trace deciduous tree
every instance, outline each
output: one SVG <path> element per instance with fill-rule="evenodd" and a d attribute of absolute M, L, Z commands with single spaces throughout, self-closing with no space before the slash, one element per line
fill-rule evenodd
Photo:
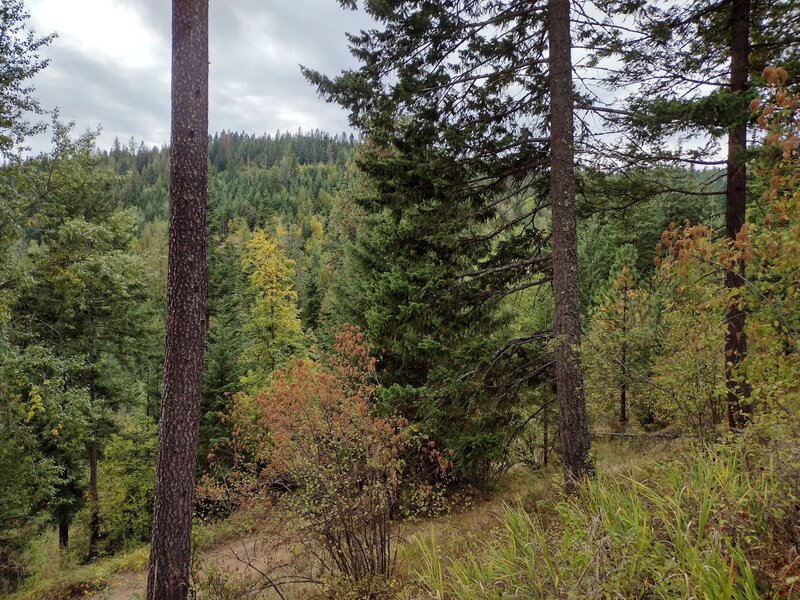
<path fill-rule="evenodd" d="M 243 328 L 250 339 L 240 359 L 248 368 L 247 385 L 254 389 L 262 389 L 270 373 L 283 366 L 290 357 L 298 352 L 303 346 L 303 334 L 297 303 L 297 293 L 293 286 L 294 263 L 285 257 L 279 245 L 261 230 L 257 230 L 246 244 L 242 264 L 243 269 L 248 275 L 253 301 L 250 312 L 250 318 Z"/>
<path fill-rule="evenodd" d="M 779 60 L 798 76 L 800 8 L 796 2 L 752 2 L 748 0 L 694 0 L 690 2 L 620 2 L 608 0 L 599 3 L 608 13 L 604 24 L 594 23 L 584 36 L 602 49 L 599 54 L 619 58 L 618 66 L 604 80 L 615 88 L 626 87 L 629 93 L 622 110 L 612 108 L 604 114 L 622 130 L 623 145 L 607 154 L 613 164 L 653 165 L 660 163 L 723 167 L 725 171 L 709 170 L 705 188 L 689 193 L 725 200 L 725 235 L 728 245 L 733 246 L 746 223 L 748 146 L 747 133 L 751 119 L 746 107 L 754 95 L 751 84 L 758 81 L 765 66 Z M 724 345 L 729 426 L 741 427 L 748 419 L 750 388 L 741 366 L 747 355 L 745 265 L 741 260 L 726 271 L 725 284 L 729 302 L 725 318 L 726 332 Z M 718 139 L 727 137 L 725 159 L 717 158 L 720 149 Z M 715 183 L 724 177 L 723 192 L 717 191 Z M 617 27 L 619 20 L 628 19 L 630 27 Z"/>

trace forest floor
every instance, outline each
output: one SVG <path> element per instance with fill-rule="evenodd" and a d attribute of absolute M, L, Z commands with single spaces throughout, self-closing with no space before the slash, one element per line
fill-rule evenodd
<path fill-rule="evenodd" d="M 470 548 L 473 544 L 491 534 L 506 503 L 519 504 L 527 499 L 527 484 L 532 480 L 528 473 L 519 472 L 506 477 L 493 493 L 468 495 L 448 514 L 403 525 L 402 542 L 398 552 L 398 577 L 406 591 L 402 597 L 414 598 L 418 597 L 413 584 L 415 571 L 419 558 L 416 549 L 418 534 L 433 533 L 452 554 L 458 554 Z M 194 569 L 201 579 L 206 578 L 205 587 L 224 588 L 229 592 L 239 586 L 242 594 L 247 590 L 251 591 L 263 581 L 262 573 L 268 572 L 278 564 L 286 564 L 292 558 L 290 547 L 271 544 L 267 538 L 269 531 L 260 530 L 256 524 L 255 531 L 229 535 L 198 552 Z M 145 598 L 146 570 L 137 569 L 123 571 L 110 576 L 104 588 L 89 596 L 93 600 L 141 600 Z M 314 591 L 306 586 L 287 586 L 281 590 L 287 600 L 314 597 Z M 271 593 L 259 597 L 272 598 Z M 212 597 L 227 597 L 220 593 Z"/>
<path fill-rule="evenodd" d="M 561 497 L 561 473 L 553 467 L 533 472 L 525 468 L 514 469 L 504 476 L 491 492 L 474 492 L 461 495 L 451 501 L 450 511 L 443 515 L 403 524 L 396 573 L 400 589 L 399 598 L 409 600 L 431 597 L 419 587 L 418 575 L 424 559 L 419 542 L 421 538 L 435 539 L 438 548 L 449 557 L 459 557 L 501 534 L 501 517 L 508 506 L 521 506 L 546 521 Z M 308 567 L 297 563 L 292 547 L 274 539 L 274 527 L 254 513 L 239 514 L 209 527 L 201 526 L 195 534 L 195 545 L 199 548 L 193 566 L 196 581 L 201 583 L 198 598 L 255 598 L 253 591 L 264 584 L 263 573 L 286 573 L 279 565 L 287 565 L 296 572 Z M 84 566 L 72 568 L 60 562 L 56 551 L 52 551 L 53 540 L 48 539 L 34 580 L 8 600 L 70 600 L 79 598 L 97 600 L 139 600 L 145 598 L 147 551 L 146 546 Z M 658 459 L 673 451 L 677 442 L 661 441 L 645 444 L 625 440 L 611 444 L 601 443 L 595 446 L 597 470 L 608 473 L 628 473 L 636 467 Z M 262 594 L 258 598 L 308 599 L 315 596 L 314 588 L 293 585 L 282 588 L 282 595 Z M 292 526 L 282 522 L 283 530 Z"/>
<path fill-rule="evenodd" d="M 199 558 L 202 566 L 218 573 L 223 572 L 234 578 L 243 579 L 254 576 L 257 572 L 267 568 L 269 563 L 275 559 L 274 555 L 261 555 L 257 551 L 263 537 L 259 532 L 247 533 L 221 541 L 202 551 Z M 104 588 L 92 596 L 93 600 L 140 600 L 145 598 L 147 570 L 134 570 L 116 574 L 111 577 Z"/>

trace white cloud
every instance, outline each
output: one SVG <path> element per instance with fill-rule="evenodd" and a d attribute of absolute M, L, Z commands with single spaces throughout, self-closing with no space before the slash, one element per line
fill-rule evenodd
<path fill-rule="evenodd" d="M 119 69 L 164 67 L 169 62 L 169 48 L 165 48 L 163 42 L 144 21 L 139 13 L 131 7 L 112 0 L 29 0 L 28 6 L 34 26 L 40 34 L 55 31 L 59 37 L 53 44 L 55 52 L 60 47 L 65 47 L 113 64 Z"/>
<path fill-rule="evenodd" d="M 78 129 L 104 127 L 98 145 L 109 148 L 115 137 L 126 143 L 131 136 L 152 146 L 169 142 L 170 0 L 29 0 L 25 1 L 38 36 L 58 31 L 59 36 L 45 52 L 52 62 L 34 81 L 37 96 L 45 109 L 59 108 L 63 119 L 76 121 Z M 298 62 L 332 75 L 354 63 L 347 49 L 345 31 L 355 32 L 371 23 L 364 14 L 341 10 L 336 0 L 294 0 L 290 2 L 255 0 L 210 0 L 210 128 L 212 132 L 224 129 L 257 133 L 296 129 L 338 132 L 349 129 L 344 111 L 319 99 L 315 91 L 301 76 Z M 36 152 L 49 148 L 48 135 L 30 142 Z"/>

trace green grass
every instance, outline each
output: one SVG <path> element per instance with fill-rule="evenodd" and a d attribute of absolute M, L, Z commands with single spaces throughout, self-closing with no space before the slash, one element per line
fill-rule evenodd
<path fill-rule="evenodd" d="M 554 598 L 694 598 L 712 600 L 800 597 L 800 565 L 794 545 L 799 538 L 797 506 L 800 466 L 800 445 L 791 434 L 764 436 L 763 446 L 743 439 L 717 447 L 687 446 L 677 441 L 634 449 L 629 442 L 597 443 L 593 451 L 600 475 L 585 485 L 579 498 L 564 499 L 558 467 L 532 474 L 524 470 L 513 471 L 492 494 L 480 494 L 443 517 L 405 524 L 405 542 L 399 548 L 397 599 L 483 600 Z M 76 530 L 74 549 L 65 555 L 59 553 L 55 532 L 47 532 L 30 547 L 27 560 L 32 575 L 12 600 L 62 600 L 100 589 L 117 573 L 146 569 L 148 547 L 144 546 L 82 566 L 81 532 Z M 263 529 L 260 515 L 242 512 L 227 520 L 195 526 L 194 548 L 205 550 Z M 287 598 L 308 598 L 309 589 L 286 589 Z"/>
<path fill-rule="evenodd" d="M 146 570 L 149 557 L 149 545 L 142 544 L 108 557 L 101 557 L 89 564 L 82 564 L 81 558 L 86 554 L 86 537 L 83 525 L 78 523 L 72 532 L 71 549 L 66 552 L 59 551 L 56 530 L 48 530 L 33 541 L 28 548 L 24 558 L 29 574 L 21 588 L 14 593 L 6 596 L 6 600 L 68 600 L 73 598 L 90 597 L 95 593 L 105 589 L 110 579 L 116 574 Z M 219 543 L 254 531 L 258 516 L 247 512 L 240 512 L 226 519 L 209 523 L 197 522 L 193 528 L 193 543 L 195 550 L 200 551 Z"/>
<path fill-rule="evenodd" d="M 116 573 L 146 569 L 149 553 L 148 545 L 142 545 L 114 556 L 101 558 L 89 564 L 81 564 L 79 557 L 85 554 L 78 547 L 66 552 L 61 552 L 58 547 L 57 534 L 53 531 L 46 531 L 30 545 L 26 554 L 26 561 L 30 574 L 21 588 L 13 594 L 7 596 L 8 600 L 67 600 L 73 598 L 87 597 L 105 588 L 108 580 Z"/>
<path fill-rule="evenodd" d="M 767 459 L 755 462 L 739 445 L 689 449 L 686 458 L 665 460 L 646 467 L 634 467 L 630 474 L 604 474 L 586 484 L 580 498 L 557 503 L 555 517 L 507 505 L 500 518 L 501 533 L 462 556 L 453 557 L 441 549 L 436 533 L 418 538 L 421 560 L 417 575 L 432 598 L 466 600 L 524 598 L 700 598 L 711 600 L 791 597 L 797 584 L 797 565 L 792 564 L 790 529 L 797 526 L 788 517 L 794 497 L 783 472 Z"/>

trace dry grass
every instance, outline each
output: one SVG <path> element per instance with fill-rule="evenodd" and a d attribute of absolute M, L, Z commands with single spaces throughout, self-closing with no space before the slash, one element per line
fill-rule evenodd
<path fill-rule="evenodd" d="M 426 566 L 420 540 L 435 539 L 440 554 L 455 562 L 469 556 L 479 547 L 500 540 L 506 533 L 504 521 L 508 506 L 522 508 L 543 523 L 552 523 L 559 517 L 555 507 L 562 500 L 560 471 L 557 466 L 531 473 L 527 468 L 512 469 L 491 493 L 466 493 L 451 501 L 449 513 L 436 517 L 403 523 L 393 595 L 402 600 L 432 597 L 420 584 L 419 574 Z M 317 573 L 312 558 L 298 549 L 293 540 L 291 524 L 280 520 L 276 522 L 260 511 L 243 510 L 224 521 L 196 527 L 194 538 L 199 551 L 194 571 L 201 590 L 199 597 L 214 600 L 276 599 L 307 600 L 320 594 L 320 586 L 299 584 L 282 586 L 280 594 L 264 587 L 264 572 L 275 578 L 300 573 Z M 93 597 L 98 599 L 131 600 L 141 597 L 147 560 L 146 545 L 87 566 L 59 555 L 55 534 L 49 531 L 32 549 L 31 563 L 34 574 L 29 584 L 8 600 L 31 600 Z M 614 476 L 628 475 L 643 465 L 659 462 L 674 454 L 680 441 L 599 440 L 594 447 L 595 464 L 599 473 Z"/>

